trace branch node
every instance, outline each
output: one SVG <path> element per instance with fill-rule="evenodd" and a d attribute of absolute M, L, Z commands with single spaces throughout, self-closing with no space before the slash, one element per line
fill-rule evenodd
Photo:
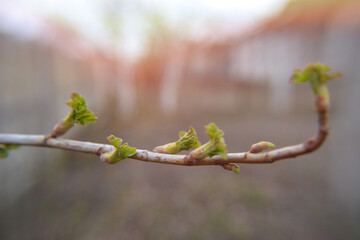
<path fill-rule="evenodd" d="M 184 160 L 185 165 L 189 166 L 193 165 L 195 159 L 190 155 L 186 155 L 183 160 Z"/>
<path fill-rule="evenodd" d="M 269 155 L 268 151 L 265 155 L 265 162 L 268 163 L 273 163 L 274 161 Z"/>
<path fill-rule="evenodd" d="M 100 147 L 96 152 L 96 155 L 100 156 L 101 155 L 104 153 L 105 153 L 104 147 Z"/>

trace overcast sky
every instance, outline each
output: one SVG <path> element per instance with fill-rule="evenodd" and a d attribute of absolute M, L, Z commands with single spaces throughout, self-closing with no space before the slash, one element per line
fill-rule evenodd
<path fill-rule="evenodd" d="M 135 55 L 140 52 L 144 33 L 144 11 L 158 11 L 165 17 L 169 25 L 175 28 L 185 22 L 194 36 L 203 34 L 206 29 L 205 25 L 214 24 L 224 30 L 232 31 L 255 22 L 260 19 L 274 14 L 282 8 L 287 0 L 166 0 L 120 0 L 122 18 L 121 20 L 123 37 L 122 40 L 123 48 L 131 55 Z M 62 18 L 87 37 L 100 43 L 107 44 L 109 37 L 108 32 L 104 27 L 103 17 L 105 6 L 109 6 L 110 0 L 12 0 L 9 4 L 13 5 L 22 10 L 43 16 L 50 16 Z"/>

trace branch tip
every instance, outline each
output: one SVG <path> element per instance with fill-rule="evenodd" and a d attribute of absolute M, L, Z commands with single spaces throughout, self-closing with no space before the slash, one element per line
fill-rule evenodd
<path fill-rule="evenodd" d="M 66 102 L 66 104 L 72 108 L 72 109 L 67 116 L 63 120 L 59 121 L 55 127 L 53 128 L 52 132 L 49 136 L 53 138 L 55 138 L 63 135 L 68 131 L 76 124 L 84 126 L 87 124 L 91 124 L 96 122 L 98 119 L 94 114 L 92 111 L 88 110 L 88 108 L 84 97 L 83 96 L 76 93 L 72 93 L 71 96 L 71 100 Z"/>

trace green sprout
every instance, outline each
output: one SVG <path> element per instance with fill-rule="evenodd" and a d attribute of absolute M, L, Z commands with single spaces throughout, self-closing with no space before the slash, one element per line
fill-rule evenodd
<path fill-rule="evenodd" d="M 206 126 L 205 125 L 206 130 L 206 134 L 210 137 L 210 141 L 209 141 L 203 145 L 194 150 L 189 154 L 191 158 L 198 160 L 205 159 L 203 158 L 219 155 L 225 160 L 227 159 L 227 145 L 226 145 L 223 137 L 224 133 L 224 132 L 217 127 L 214 123 L 211 123 Z"/>
<path fill-rule="evenodd" d="M 73 123 L 84 126 L 88 123 L 91 124 L 95 123 L 98 119 L 99 118 L 95 117 L 93 112 L 89 110 L 88 110 L 86 102 L 84 97 L 74 92 L 71 96 L 71 100 L 65 103 L 72 108 L 72 110 L 69 114 L 64 120 L 65 121 Z"/>
<path fill-rule="evenodd" d="M 232 171 L 237 174 L 241 173 L 240 172 L 240 167 L 236 164 L 231 164 L 232 168 Z"/>
<path fill-rule="evenodd" d="M 72 109 L 65 119 L 59 122 L 54 128 L 51 135 L 52 137 L 56 137 L 60 136 L 64 134 L 72 127 L 76 124 L 84 126 L 87 124 L 91 124 L 97 122 L 98 118 L 94 116 L 94 113 L 88 109 L 85 99 L 83 96 L 76 93 L 71 94 L 71 100 L 65 103 L 72 108 Z"/>
<path fill-rule="evenodd" d="M 7 158 L 9 154 L 9 150 L 16 149 L 17 149 L 21 146 L 13 144 L 0 144 L 0 158 Z"/>
<path fill-rule="evenodd" d="M 297 69 L 295 70 L 293 75 L 290 80 L 293 84 L 301 84 L 305 82 L 309 81 L 312 88 L 313 92 L 316 96 L 322 97 L 328 104 L 330 101 L 328 90 L 326 84 L 329 80 L 341 77 L 343 74 L 335 72 L 333 73 L 327 73 L 331 70 L 328 66 L 321 63 L 316 63 L 314 64 L 309 64 L 302 69 L 303 70 Z"/>
<path fill-rule="evenodd" d="M 220 165 L 226 170 L 232 171 L 237 174 L 241 173 L 240 172 L 240 168 L 237 164 L 233 163 L 227 163 Z"/>
<path fill-rule="evenodd" d="M 127 144 L 129 143 L 122 144 L 123 142 L 124 141 L 120 138 L 115 137 L 114 135 L 110 135 L 107 139 L 108 139 L 109 143 L 113 145 L 116 149 L 115 150 L 110 152 L 104 153 L 100 157 L 103 162 L 110 164 L 114 164 L 122 160 L 132 156 L 136 154 L 136 149 L 135 147 L 131 147 Z"/>
<path fill-rule="evenodd" d="M 270 148 L 275 148 L 275 145 L 273 143 L 266 141 L 262 141 L 252 145 L 250 149 L 250 153 L 259 153 Z"/>
<path fill-rule="evenodd" d="M 191 150 L 189 149 L 200 147 L 200 143 L 199 143 L 195 129 L 191 126 L 188 132 L 183 131 L 179 133 L 179 135 L 180 139 L 178 141 L 170 143 L 154 148 L 153 152 L 159 153 L 170 154 L 175 154 L 181 152 L 179 151 L 187 150 Z"/>

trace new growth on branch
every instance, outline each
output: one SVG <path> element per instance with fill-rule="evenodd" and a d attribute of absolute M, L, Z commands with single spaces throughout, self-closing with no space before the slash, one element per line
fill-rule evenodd
<path fill-rule="evenodd" d="M 63 120 L 59 121 L 49 135 L 5 134 L 0 134 L 0 158 L 6 158 L 9 151 L 17 148 L 21 145 L 56 148 L 94 154 L 98 155 L 103 162 L 110 164 L 114 164 L 124 159 L 129 158 L 135 160 L 166 164 L 189 166 L 195 166 L 218 165 L 225 169 L 239 173 L 240 167 L 235 163 L 252 163 L 257 164 L 272 163 L 279 160 L 292 158 L 315 151 L 323 144 L 329 132 L 328 121 L 328 116 L 330 100 L 327 84 L 328 80 L 343 76 L 339 73 L 329 73 L 330 69 L 327 65 L 319 63 L 309 64 L 302 69 L 296 69 L 290 80 L 292 84 L 300 84 L 305 82 L 309 82 L 315 97 L 315 106 L 319 121 L 319 127 L 316 135 L 303 143 L 299 144 L 280 148 L 269 151 L 268 150 L 276 147 L 273 143 L 266 141 L 261 141 L 252 145 L 249 151 L 236 153 L 228 153 L 226 144 L 224 138 L 224 132 L 213 123 L 208 124 L 205 128 L 209 139 L 205 144 L 201 145 L 198 139 L 195 129 L 191 126 L 188 132 L 180 132 L 179 137 L 177 141 L 158 146 L 152 151 L 137 149 L 128 145 L 128 143 L 123 144 L 123 140 L 113 135 L 109 136 L 108 140 L 111 145 L 63 139 L 58 138 L 66 133 L 76 124 L 83 126 L 94 123 L 99 119 L 88 108 L 84 97 L 76 93 L 71 94 L 71 100 L 65 103 L 72 108 L 69 113 Z M 184 150 L 191 152 L 186 155 L 175 155 Z"/>

